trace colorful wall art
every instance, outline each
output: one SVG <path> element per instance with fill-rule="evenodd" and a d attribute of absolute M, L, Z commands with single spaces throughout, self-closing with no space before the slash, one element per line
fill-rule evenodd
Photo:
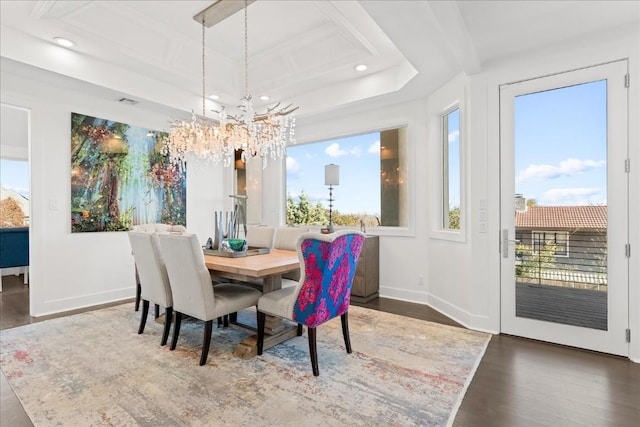
<path fill-rule="evenodd" d="M 72 112 L 71 120 L 71 232 L 125 231 L 138 224 L 151 223 L 166 223 L 186 225 L 186 171 L 183 166 L 171 164 L 162 152 L 162 140 L 166 137 L 165 133 Z"/>

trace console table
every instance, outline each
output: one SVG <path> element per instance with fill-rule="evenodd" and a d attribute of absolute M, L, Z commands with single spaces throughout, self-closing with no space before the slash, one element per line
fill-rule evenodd
<path fill-rule="evenodd" d="M 353 282 L 351 293 L 351 300 L 358 303 L 365 303 L 371 301 L 379 296 L 379 236 L 367 236 L 364 243 L 358 262 Z"/>

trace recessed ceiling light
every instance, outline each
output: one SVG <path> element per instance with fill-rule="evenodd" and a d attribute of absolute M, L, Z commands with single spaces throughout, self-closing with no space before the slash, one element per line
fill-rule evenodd
<path fill-rule="evenodd" d="M 266 101 L 270 99 L 270 97 L 266 95 L 262 95 L 261 97 L 260 95 L 260 98 L 262 101 Z"/>
<path fill-rule="evenodd" d="M 68 39 L 61 37 L 54 37 L 54 41 L 61 46 L 66 47 L 71 47 L 75 45 L 76 44 L 72 41 Z"/>
<path fill-rule="evenodd" d="M 209 94 L 209 98 L 213 100 L 218 100 L 220 97 L 219 96 L 215 94 L 211 94 L 210 96 Z"/>
<path fill-rule="evenodd" d="M 356 71 L 364 71 L 368 69 L 367 65 L 363 64 L 358 64 L 360 65 L 356 65 L 355 68 Z"/>

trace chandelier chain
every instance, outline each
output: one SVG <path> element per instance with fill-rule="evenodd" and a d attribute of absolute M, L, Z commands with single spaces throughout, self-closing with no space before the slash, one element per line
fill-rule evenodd
<path fill-rule="evenodd" d="M 205 102 L 205 19 L 203 15 L 202 24 L 202 66 L 201 64 L 202 70 L 202 113 L 203 119 L 206 115 Z"/>
<path fill-rule="evenodd" d="M 245 0 L 244 17 L 244 47 L 245 53 L 244 57 L 245 75 L 245 97 L 249 97 L 248 84 L 248 0 Z"/>
<path fill-rule="evenodd" d="M 216 123 L 206 119 L 206 19 L 202 18 L 202 116 L 198 117 L 192 109 L 191 120 L 177 120 L 172 122 L 170 132 L 163 141 L 162 153 L 169 156 L 171 162 L 183 166 L 188 158 L 197 158 L 215 163 L 223 162 L 224 166 L 231 166 L 237 152 L 241 151 L 241 160 L 245 162 L 255 157 L 262 158 L 263 167 L 266 167 L 267 159 L 280 159 L 285 156 L 287 143 L 295 144 L 295 117 L 288 116 L 298 108 L 291 105 L 282 106 L 279 102 L 262 112 L 255 112 L 249 90 L 248 61 L 248 0 L 244 2 L 244 96 L 234 113 L 227 112 L 225 106 L 221 104 Z"/>

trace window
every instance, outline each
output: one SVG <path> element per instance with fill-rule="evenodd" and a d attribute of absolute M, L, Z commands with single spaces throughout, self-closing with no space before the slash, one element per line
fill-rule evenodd
<path fill-rule="evenodd" d="M 408 227 L 407 166 L 407 128 L 397 128 L 320 142 L 291 146 L 287 148 L 286 170 L 286 192 L 287 196 L 286 223 L 291 224 L 316 225 L 321 226 L 329 224 L 329 187 L 324 185 L 324 167 L 328 164 L 337 164 L 339 168 L 339 184 L 332 188 L 332 209 L 331 216 L 334 227 L 347 226 L 360 227 L 362 221 L 367 229 L 378 227 Z"/>
<path fill-rule="evenodd" d="M 532 232 L 532 239 L 533 253 L 538 254 L 546 250 L 546 247 L 550 248 L 555 256 L 561 256 L 568 257 L 568 233 L 564 232 L 546 231 L 539 231 L 537 232 Z"/>
<path fill-rule="evenodd" d="M 2 189 L 2 197 L 0 201 L 0 227 L 21 227 L 29 225 L 29 165 L 28 161 L 18 160 L 2 159 L 0 162 L 0 182 Z"/>
<path fill-rule="evenodd" d="M 460 206 L 460 163 L 460 112 L 457 107 L 442 116 L 442 159 L 443 163 L 442 168 L 442 193 L 443 197 L 442 204 L 443 209 L 442 222 L 442 228 L 445 230 L 460 230 L 460 217 L 461 213 Z"/>
<path fill-rule="evenodd" d="M 465 130 L 465 125 L 468 120 L 466 107 L 468 87 L 468 77 L 461 73 L 429 96 L 427 103 L 427 143 L 430 168 L 427 172 L 429 181 L 426 186 L 428 200 L 427 213 L 430 225 L 429 238 L 461 243 L 466 242 L 466 234 L 470 224 L 466 209 L 467 201 L 465 181 L 467 162 L 466 158 L 468 139 Z"/>

